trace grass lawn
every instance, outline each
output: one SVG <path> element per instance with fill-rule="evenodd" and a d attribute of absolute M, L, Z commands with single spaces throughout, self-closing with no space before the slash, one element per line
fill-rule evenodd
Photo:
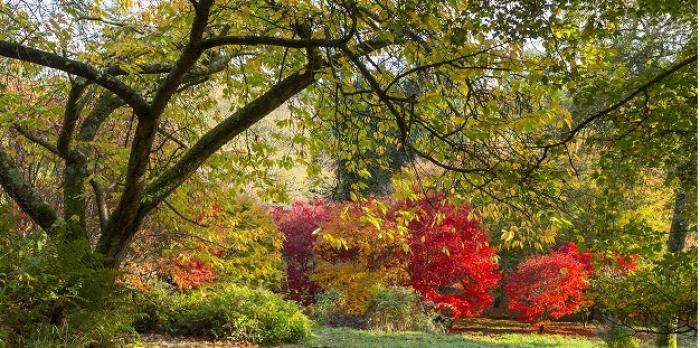
<path fill-rule="evenodd" d="M 341 328 L 320 327 L 314 330 L 313 337 L 306 345 L 312 347 L 379 347 L 386 348 L 390 347 L 433 348 L 451 347 L 470 348 L 498 348 L 513 347 L 526 348 L 559 347 L 581 348 L 596 347 L 604 347 L 603 342 L 597 339 L 589 339 L 581 337 L 568 337 L 557 335 L 520 334 L 507 334 L 489 335 L 467 334 L 459 335 L 433 334 L 418 332 L 400 332 L 384 333 Z"/>

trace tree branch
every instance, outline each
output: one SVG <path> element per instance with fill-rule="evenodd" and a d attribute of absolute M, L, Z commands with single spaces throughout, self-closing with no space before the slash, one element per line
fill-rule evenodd
<path fill-rule="evenodd" d="M 100 227 L 104 228 L 109 217 L 109 211 L 106 202 L 105 194 L 104 189 L 99 183 L 96 179 L 91 179 L 90 182 L 91 185 L 95 194 L 95 199 L 97 207 L 98 214 L 100 222 Z"/>
<path fill-rule="evenodd" d="M 221 36 L 208 39 L 202 42 L 202 48 L 207 49 L 225 45 L 232 45 L 253 46 L 264 45 L 291 48 L 319 48 L 323 47 L 330 48 L 338 48 L 348 43 L 355 33 L 357 24 L 355 16 L 350 16 L 351 20 L 351 26 L 341 38 L 333 39 L 329 38 L 321 39 L 295 39 L 267 36 Z"/>
<path fill-rule="evenodd" d="M 557 142 L 548 144 L 541 148 L 547 149 L 562 145 L 573 139 L 576 135 L 580 131 L 596 120 L 608 114 L 624 105 L 633 99 L 638 95 L 644 92 L 652 86 L 659 83 L 680 69 L 697 61 L 697 54 L 682 61 L 643 84 L 636 89 L 626 97 L 612 105 L 588 117 L 572 129 L 564 138 Z"/>
<path fill-rule="evenodd" d="M 205 228 L 212 227 L 209 225 L 200 223 L 192 219 L 187 217 L 176 209 L 175 207 L 166 200 L 162 202 L 173 212 L 179 217 L 185 221 L 189 223 L 199 227 Z"/>
<path fill-rule="evenodd" d="M 141 196 L 143 197 L 135 217 L 122 225 L 113 224 L 120 227 L 120 231 L 113 230 L 110 226 L 116 220 L 113 212 L 107 227 L 98 242 L 97 250 L 108 257 L 108 266 L 115 267 L 120 263 L 128 243 L 139 228 L 144 218 L 199 167 L 207 159 L 233 138 L 257 122 L 293 96 L 306 88 L 316 81 L 315 70 L 303 70 L 295 73 L 277 83 L 268 91 L 251 102 L 206 133 L 172 166 L 146 188 Z M 358 53 L 363 55 L 388 46 L 393 43 L 386 40 L 370 40 L 355 47 Z M 330 64 L 330 60 L 313 65 L 313 69 L 319 69 Z M 342 57 L 340 55 L 329 58 L 331 60 Z"/>
<path fill-rule="evenodd" d="M 97 132 L 108 116 L 114 112 L 118 108 L 126 104 L 119 98 L 110 92 L 105 92 L 100 96 L 91 112 L 90 112 L 81 125 L 77 135 L 76 136 L 76 140 L 85 142 L 87 141 L 91 141 L 96 137 Z"/>
<path fill-rule="evenodd" d="M 151 104 L 151 117 L 158 117 L 162 112 L 184 77 L 203 53 L 202 38 L 208 21 L 210 8 L 213 4 L 213 0 L 200 0 L 195 6 L 196 15 L 191 27 L 189 41 L 183 50 L 178 60 L 173 67 L 166 78 L 161 82 Z"/>
<path fill-rule="evenodd" d="M 54 225 L 58 218 L 56 212 L 45 203 L 40 196 L 26 179 L 22 175 L 14 162 L 4 150 L 0 149 L 0 185 L 3 189 L 35 223 L 48 233 L 54 233 Z"/>
<path fill-rule="evenodd" d="M 51 144 L 47 141 L 32 133 L 30 131 L 19 125 L 19 123 L 14 123 L 12 127 L 14 129 L 19 133 L 29 140 L 43 147 L 49 151 L 61 157 L 62 155 L 55 146 Z"/>
<path fill-rule="evenodd" d="M 63 157 L 68 157 L 70 150 L 70 143 L 72 139 L 80 113 L 82 105 L 79 101 L 79 99 L 85 89 L 86 85 L 82 83 L 73 83 L 66 104 L 64 115 L 63 125 L 58 137 L 56 149 L 63 154 Z"/>
<path fill-rule="evenodd" d="M 203 53 L 200 44 L 208 21 L 210 8 L 213 4 L 213 0 L 200 0 L 195 5 L 195 17 L 191 27 L 189 40 L 172 69 L 159 85 L 147 113 L 138 115 L 139 119 L 131 146 L 124 188 L 116 208 L 107 222 L 98 244 L 98 250 L 107 256 L 112 262 L 120 263 L 125 247 L 140 225 L 142 219 L 139 215 L 139 208 L 145 184 L 144 177 L 150 158 L 150 153 L 154 138 L 159 126 L 159 118 L 184 77 Z"/>
<path fill-rule="evenodd" d="M 147 114 L 149 109 L 148 103 L 134 90 L 113 76 L 99 71 L 90 65 L 47 52 L 19 44 L 6 41 L 0 40 L 0 55 L 9 58 L 16 59 L 63 71 L 70 74 L 82 77 L 111 91 L 122 99 L 133 108 L 137 114 Z"/>
<path fill-rule="evenodd" d="M 146 189 L 147 200 L 143 205 L 143 209 L 150 211 L 156 206 L 187 178 L 207 159 L 229 141 L 284 103 L 290 98 L 312 84 L 315 80 L 313 73 L 304 71 L 287 77 L 266 92 L 232 115 L 202 136 L 199 141 L 192 146 L 177 163 L 167 170 Z"/>

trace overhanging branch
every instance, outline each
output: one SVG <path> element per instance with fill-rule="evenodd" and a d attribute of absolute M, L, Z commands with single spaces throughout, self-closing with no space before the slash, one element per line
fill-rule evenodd
<path fill-rule="evenodd" d="M 147 102 L 134 90 L 113 76 L 99 71 L 95 68 L 89 65 L 45 51 L 6 41 L 0 40 L 0 56 L 20 60 L 63 71 L 70 74 L 82 77 L 111 91 L 122 99 L 133 108 L 137 114 L 147 114 L 149 107 Z"/>

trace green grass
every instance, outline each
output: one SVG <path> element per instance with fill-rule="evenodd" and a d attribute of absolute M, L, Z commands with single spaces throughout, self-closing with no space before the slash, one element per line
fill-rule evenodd
<path fill-rule="evenodd" d="M 310 341 L 305 344 L 311 347 L 356 347 L 369 348 L 374 347 L 391 348 L 395 347 L 418 348 L 449 348 L 453 347 L 468 348 L 504 348 L 508 347 L 529 348 L 558 347 L 580 348 L 605 347 L 601 340 L 595 339 L 588 339 L 580 337 L 567 337 L 555 335 L 521 334 L 483 335 L 458 335 L 434 334 L 419 332 L 393 332 L 387 333 L 366 331 L 342 328 L 334 328 L 322 327 L 315 330 Z"/>

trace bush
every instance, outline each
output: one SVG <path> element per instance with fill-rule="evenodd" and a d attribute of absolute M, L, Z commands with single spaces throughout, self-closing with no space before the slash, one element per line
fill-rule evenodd
<path fill-rule="evenodd" d="M 336 327 L 348 327 L 381 331 L 403 331 L 407 330 L 432 332 L 439 331 L 440 327 L 437 323 L 435 314 L 427 303 L 421 302 L 421 296 L 411 288 L 399 287 L 375 287 L 367 301 L 366 311 L 360 314 L 348 313 L 342 305 L 343 301 L 343 293 L 333 289 L 316 295 L 316 301 L 310 308 L 312 318 L 321 325 Z"/>
<path fill-rule="evenodd" d="M 282 250 L 285 237 L 278 229 L 268 211 L 260 206 L 253 198 L 240 195 L 226 200 L 217 197 L 209 198 L 213 202 L 199 202 L 203 205 L 197 208 L 207 213 L 199 219 L 208 227 L 181 224 L 181 220 L 178 216 L 168 218 L 160 216 L 161 229 L 184 232 L 188 237 L 176 239 L 164 252 L 158 263 L 162 278 L 167 279 L 183 291 L 209 285 L 217 282 L 238 284 L 269 289 L 278 289 L 285 277 L 285 265 Z"/>
<path fill-rule="evenodd" d="M 585 299 L 583 292 L 586 288 L 589 274 L 587 265 L 581 262 L 569 252 L 555 251 L 547 255 L 535 255 L 527 258 L 507 277 L 504 290 L 508 298 L 508 308 L 518 313 L 520 319 L 526 321 L 557 319 L 570 314 L 576 313 L 583 307 L 591 303 Z"/>
<path fill-rule="evenodd" d="M 52 243 L 44 233 L 33 233 L 26 236 L 0 227 L 0 309 L 0 344 L 22 347 L 88 347 L 112 345 L 125 341 L 129 334 L 135 333 L 131 326 L 138 313 L 133 305 L 132 291 L 121 284 L 115 284 L 116 272 L 102 267 L 104 260 L 92 253 L 87 241 Z"/>
<path fill-rule="evenodd" d="M 417 331 L 434 332 L 439 331 L 439 327 L 436 322 L 436 315 L 430 310 L 426 304 L 421 302 L 421 295 L 410 288 L 402 287 L 391 287 L 389 288 L 377 288 L 368 303 L 368 308 L 365 315 L 368 329 L 384 331 Z"/>
<path fill-rule="evenodd" d="M 656 259 L 646 258 L 640 260 L 635 270 L 622 276 L 619 271 L 609 269 L 597 274 L 591 285 L 594 290 L 591 297 L 596 303 L 596 308 L 605 315 L 605 319 L 610 325 L 628 327 L 642 327 L 657 334 L 659 339 L 667 339 L 666 333 L 692 331 L 697 328 L 698 282 L 697 247 L 692 247 L 678 254 L 667 253 Z"/>
<path fill-rule="evenodd" d="M 387 215 L 385 202 L 371 198 L 364 202 L 349 202 L 333 206 L 329 213 L 330 218 L 319 227 L 318 237 L 314 243 L 315 269 L 311 279 L 323 290 L 335 289 L 342 293 L 342 306 L 344 311 L 350 314 L 359 316 L 365 313 L 367 302 L 376 286 L 386 286 L 402 284 L 407 281 L 406 264 L 405 255 L 407 251 L 407 246 L 399 235 L 393 232 L 395 225 L 392 216 Z"/>
<path fill-rule="evenodd" d="M 285 236 L 283 251 L 284 257 L 287 264 L 287 278 L 285 291 L 288 297 L 301 303 L 310 304 L 320 289 L 310 278 L 314 270 L 313 245 L 316 238 L 314 232 L 328 217 L 328 207 L 320 200 L 316 200 L 311 204 L 307 204 L 299 200 L 294 200 L 290 207 L 276 206 L 272 211 L 273 217 L 279 229 Z"/>
<path fill-rule="evenodd" d="M 199 289 L 184 293 L 165 290 L 161 287 L 154 287 L 146 297 L 144 312 L 149 316 L 138 324 L 140 329 L 180 336 L 188 336 L 222 340 L 247 341 L 265 345 L 301 342 L 310 336 L 310 322 L 294 302 L 285 301 L 268 290 L 247 288 L 235 285 L 221 285 L 216 287 Z"/>
<path fill-rule="evenodd" d="M 454 204 L 440 194 L 433 194 L 418 201 L 407 201 L 397 205 L 398 211 L 414 212 L 414 216 L 407 226 L 409 233 L 408 241 L 411 251 L 408 255 L 408 272 L 410 276 L 410 285 L 422 294 L 424 300 L 435 303 L 435 310 L 451 315 L 455 319 L 478 316 L 493 303 L 493 298 L 490 292 L 498 285 L 501 275 L 496 260 L 496 249 L 489 247 L 489 239 L 477 218 L 471 218 L 468 204 Z"/>
<path fill-rule="evenodd" d="M 627 329 L 615 326 L 603 326 L 603 328 L 600 332 L 600 337 L 605 343 L 608 348 L 635 348 L 640 347 L 641 341 L 634 337 L 631 332 Z"/>
<path fill-rule="evenodd" d="M 331 288 L 330 290 L 316 294 L 314 303 L 309 308 L 311 318 L 318 323 L 325 326 L 339 327 L 365 328 L 364 318 L 360 315 L 347 313 L 343 305 L 344 301 L 342 292 Z"/>

